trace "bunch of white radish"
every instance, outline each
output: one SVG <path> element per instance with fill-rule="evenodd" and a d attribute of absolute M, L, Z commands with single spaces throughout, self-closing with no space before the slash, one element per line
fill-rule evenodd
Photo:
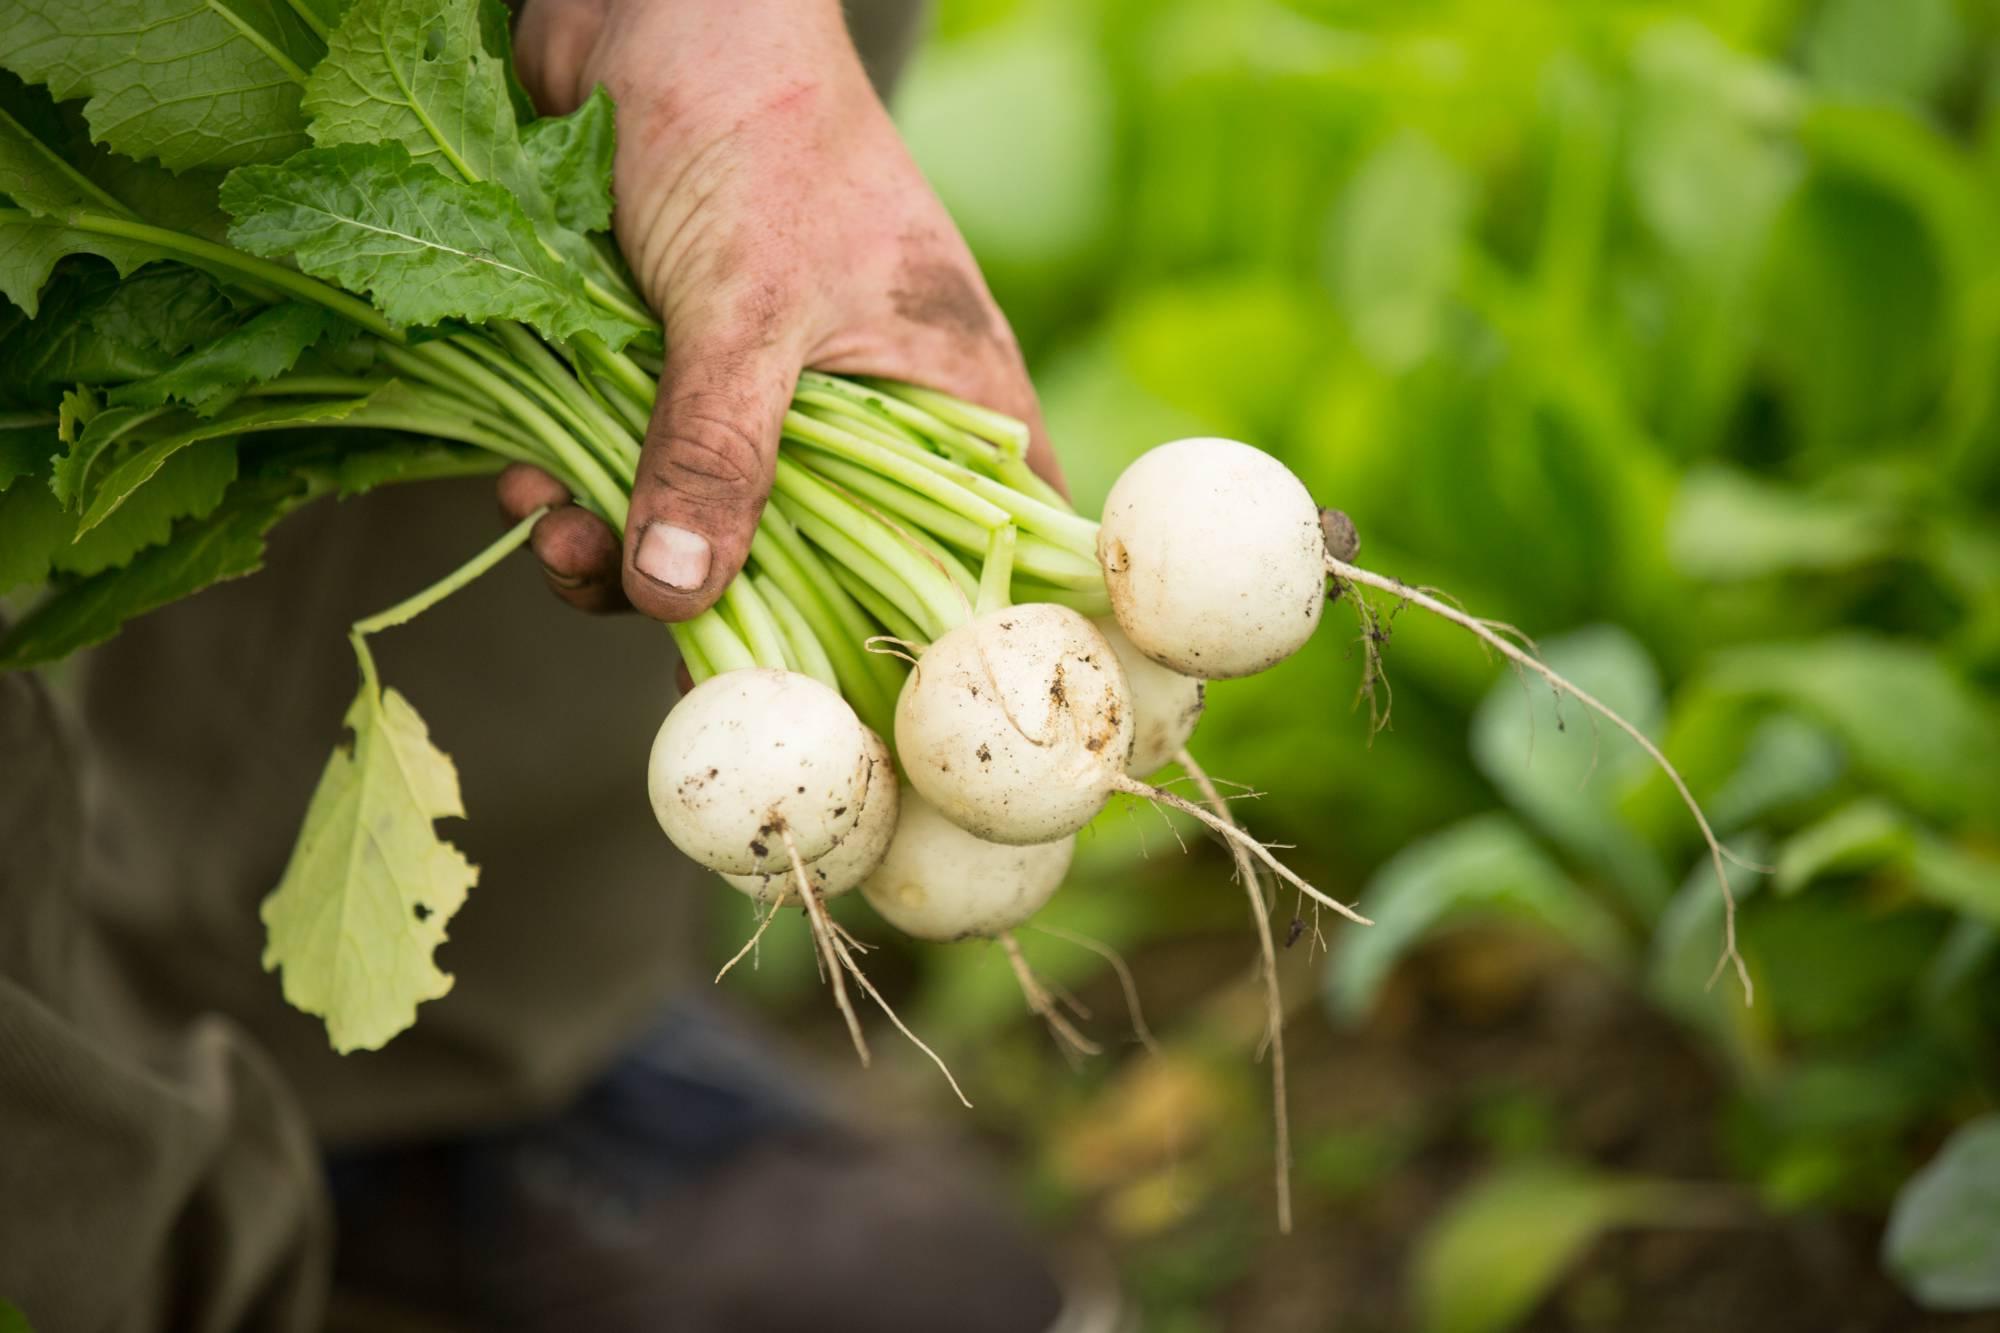
<path fill-rule="evenodd" d="M 881 1001 L 854 962 L 855 942 L 825 914 L 824 900 L 857 888 L 887 924 L 921 940 L 1000 939 L 1033 1006 L 1079 1049 L 1092 1049 L 1047 1004 L 1011 937 L 1060 887 L 1078 833 L 1118 794 L 1166 805 L 1200 820 L 1230 845 L 1261 943 L 1278 1112 L 1280 1221 L 1288 1226 L 1281 1020 L 1262 869 L 1361 925 L 1367 920 L 1304 881 L 1237 825 L 1186 747 L 1204 709 L 1206 681 L 1244 677 L 1283 662 L 1313 636 L 1333 584 L 1371 585 L 1454 620 L 1595 708 L 1602 708 L 1483 622 L 1350 562 L 1352 545 L 1330 550 L 1326 517 L 1300 480 L 1273 457 L 1238 441 L 1197 437 L 1159 446 L 1135 461 L 1112 486 L 1099 524 L 1083 519 L 1022 468 L 1019 425 L 904 385 L 868 392 L 808 376 L 789 418 L 765 547 L 755 552 L 747 600 L 739 577 L 710 625 L 680 634 L 699 683 L 665 719 L 651 754 L 649 790 L 660 824 L 680 849 L 768 908 L 758 935 L 786 903 L 804 907 L 837 999 L 865 1060 L 866 1048 L 844 990 L 843 971 Z M 760 627 L 762 604 L 786 596 L 764 576 L 792 583 L 790 602 L 819 598 L 820 653 L 803 625 Z M 1179 762 L 1206 797 L 1199 805 L 1144 780 L 1167 762 Z M 831 681 L 800 674 L 807 660 L 836 663 Z M 881 711 L 884 670 L 900 676 L 891 710 Z"/>

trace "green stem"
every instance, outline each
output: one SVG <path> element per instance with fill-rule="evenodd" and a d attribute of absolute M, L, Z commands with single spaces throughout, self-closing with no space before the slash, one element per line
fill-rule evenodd
<path fill-rule="evenodd" d="M 527 541 L 534 525 L 548 511 L 545 506 L 528 515 L 470 560 L 437 582 L 386 610 L 354 623 L 349 636 L 357 641 L 382 630 L 401 626 L 467 585 L 494 566 Z"/>
<path fill-rule="evenodd" d="M 982 615 L 1011 606 L 1010 595 L 1015 549 L 1015 529 L 1010 525 L 993 531 L 981 572 L 975 613 Z"/>
<path fill-rule="evenodd" d="M 750 578 L 740 576 L 731 580 L 724 590 L 722 602 L 732 612 L 744 642 L 758 666 L 779 670 L 796 670 L 796 665 L 788 649 L 782 629 L 766 604 L 756 591 Z"/>
<path fill-rule="evenodd" d="M 876 378 L 861 378 L 860 382 L 927 414 L 938 421 L 998 446 L 1003 453 L 1016 459 L 1025 458 L 1031 435 L 1024 422 L 1001 413 L 916 385 Z"/>
<path fill-rule="evenodd" d="M 837 563 L 848 566 L 899 607 L 908 618 L 926 627 L 926 638 L 936 638 L 961 619 L 957 589 L 948 576 L 910 548 L 900 536 L 880 520 L 782 455 L 777 460 L 774 490 L 785 516 Z"/>
<path fill-rule="evenodd" d="M 594 439 L 610 451 L 604 460 L 621 477 L 635 474 L 640 451 L 639 441 L 591 395 L 568 365 L 555 355 L 540 339 L 514 321 L 496 321 L 488 327 L 496 332 L 511 353 L 531 370 L 550 390 L 559 396 Z"/>
<path fill-rule="evenodd" d="M 668 628 L 683 662 L 694 684 L 698 685 L 717 674 L 702 651 L 696 636 L 682 624 L 670 623 Z"/>
<path fill-rule="evenodd" d="M 882 412 L 930 442 L 961 464 L 978 466 L 989 472 L 996 470 L 1003 450 L 995 443 L 950 425 L 899 396 L 902 386 L 893 389 L 873 387 L 877 382 L 858 382 L 809 371 L 801 380 L 802 384 L 834 395 L 869 410 Z"/>
<path fill-rule="evenodd" d="M 843 564 L 831 566 L 833 575 L 845 590 L 892 635 L 914 650 L 931 642 L 934 638 L 852 569 Z"/>
<path fill-rule="evenodd" d="M 711 609 L 681 623 L 679 628 L 692 638 L 706 664 L 714 675 L 734 670 L 752 668 L 758 665 L 753 655 L 737 634 Z"/>
<path fill-rule="evenodd" d="M 754 559 L 760 542 L 782 555 L 784 563 L 766 559 L 763 564 L 782 580 L 788 569 L 796 571 L 797 585 L 784 585 L 800 609 L 811 618 L 817 604 L 835 624 L 830 628 L 815 618 L 815 631 L 835 657 L 851 703 L 860 697 L 852 683 L 864 677 L 873 684 L 869 692 L 874 707 L 860 710 L 866 720 L 879 717 L 884 725 L 870 722 L 885 738 L 892 733 L 887 724 L 904 681 L 904 669 L 895 659 L 867 651 L 862 645 L 875 631 L 861 605 L 853 599 L 812 546 L 798 532 L 776 504 L 767 504 L 760 515 Z"/>
<path fill-rule="evenodd" d="M 841 691 L 841 682 L 828 653 L 799 609 L 785 594 L 775 579 L 766 572 L 761 571 L 747 576 L 771 612 L 784 636 L 795 664 L 793 669 L 810 676 L 838 692 Z"/>
<path fill-rule="evenodd" d="M 650 414 L 658 394 L 657 381 L 623 352 L 614 351 L 594 334 L 582 333 L 574 341 L 584 360 L 603 373 L 606 378 L 623 392 L 635 407 L 645 414 Z"/>
<path fill-rule="evenodd" d="M 841 428 L 792 409 L 784 415 L 784 437 L 864 467 L 885 478 L 893 480 L 961 516 L 988 533 L 1009 521 L 1004 509 L 911 458 Z"/>
<path fill-rule="evenodd" d="M 0 210 L 0 224 L 20 220 L 54 226 L 68 226 L 86 232 L 143 242 L 201 267 L 242 276 L 254 282 L 319 305 L 384 338 L 400 343 L 406 341 L 404 333 L 364 301 L 297 271 L 185 233 L 79 209 L 57 218 L 42 218 L 17 210 Z"/>
<path fill-rule="evenodd" d="M 542 444 L 548 447 L 551 458 L 567 476 L 563 479 L 622 534 L 629 509 L 629 495 L 554 418 L 504 378 L 485 368 L 471 355 L 445 342 L 420 343 L 413 350 L 492 396 L 493 401 Z"/>

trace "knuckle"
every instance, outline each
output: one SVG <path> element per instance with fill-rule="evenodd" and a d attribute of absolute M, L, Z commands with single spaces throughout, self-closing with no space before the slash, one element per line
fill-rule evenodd
<path fill-rule="evenodd" d="M 762 444 L 744 423 L 741 405 L 718 395 L 696 395 L 674 402 L 668 416 L 670 436 L 654 478 L 670 490 L 697 499 L 733 498 L 745 491 L 762 487 L 765 469 Z"/>

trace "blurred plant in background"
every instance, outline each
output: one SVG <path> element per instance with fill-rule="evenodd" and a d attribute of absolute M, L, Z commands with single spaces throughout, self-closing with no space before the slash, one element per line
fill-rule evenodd
<path fill-rule="evenodd" d="M 1756 1004 L 1717 980 L 1721 904 L 1683 807 L 1634 746 L 1414 613 L 1390 621 L 1391 728 L 1370 743 L 1351 618 L 1337 604 L 1314 648 L 1267 676 L 1216 687 L 1195 749 L 1209 768 L 1269 794 L 1243 811 L 1381 923 L 1338 932 L 1314 980 L 1290 952 L 1288 986 L 1334 1024 L 1294 1091 L 1302 1188 L 1332 1210 L 1391 1176 L 1427 1142 L 1421 1114 L 1335 1119 L 1345 1032 L 1378 1016 L 1400 964 L 1465 927 L 1502 921 L 1666 1016 L 1721 1091 L 1703 1125 L 1708 1192 L 1580 1160 L 1524 1073 L 1500 1101 L 1471 1184 L 1429 1210 L 1402 1300 L 1426 1329 L 1499 1330 L 1524 1317 L 1603 1228 L 1896 1211 L 1881 1260 L 1916 1300 L 1937 1310 L 2000 1307 L 2000 318 L 2000 10 L 1969 0 L 1690 0 L 1689 4 L 1465 0 L 950 0 L 897 108 L 915 151 L 969 236 L 1027 349 L 1076 492 L 1089 505 L 1143 448 L 1183 434 L 1228 434 L 1272 450 L 1359 523 L 1365 564 L 1443 589 L 1539 638 L 1550 660 L 1661 739 L 1730 843 L 1775 869 L 1734 875 Z M 1249 1063 L 1256 1013 L 1189 999 L 1251 957 L 1239 896 L 1214 848 L 1186 858 L 1152 817 L 1113 813 L 1054 918 L 1145 957 L 1140 986 L 1184 1014 L 1167 1054 L 1067 1075 L 1021 1023 L 1004 964 L 939 950 L 915 958 L 924 1029 L 964 1048 L 1013 1027 L 974 1056 L 992 1124 L 1023 1118 L 1052 1210 L 1097 1196 L 1115 1231 L 1154 1239 L 1130 1270 L 1158 1328 L 1220 1327 L 1220 1294 L 1266 1250 L 1257 1157 L 1269 1138 L 1250 1069 L 1218 1082 L 1193 1070 Z M 1102 970 L 1095 956 L 1043 938 L 1037 965 L 1076 985 Z M 1157 1120 L 1188 1137 L 1157 1162 L 1121 1161 Z M 1152 846 L 1146 876 L 1103 878 L 1138 839 Z M 1221 939 L 1241 947 L 1222 970 L 1175 961 Z"/>

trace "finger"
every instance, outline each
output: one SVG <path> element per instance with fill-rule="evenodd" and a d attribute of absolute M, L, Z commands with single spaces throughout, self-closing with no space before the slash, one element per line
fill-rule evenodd
<path fill-rule="evenodd" d="M 582 611 L 597 613 L 625 610 L 629 606 L 622 587 L 620 542 L 611 528 L 598 516 L 571 504 L 549 512 L 531 531 L 530 548 L 543 567 L 549 586 L 561 600 Z"/>
<path fill-rule="evenodd" d="M 505 468 L 498 476 L 496 488 L 503 519 L 510 524 L 519 522 L 537 509 L 544 508 L 553 509 L 570 503 L 572 498 L 567 488 L 554 476 L 528 464 L 514 463 Z"/>
<path fill-rule="evenodd" d="M 660 393 L 637 471 L 626 533 L 624 591 L 636 610 L 663 621 L 684 621 L 709 607 L 744 564 L 771 481 L 782 419 L 794 388 L 800 364 L 796 351 L 768 334 L 769 319 L 752 319 L 711 331 L 669 330 L 670 357 L 661 377 Z"/>
<path fill-rule="evenodd" d="M 578 86 L 580 75 L 604 24 L 606 5 L 603 0 L 528 0 L 519 19 L 513 44 L 517 76 L 542 115 L 565 115 L 582 102 L 583 92 Z"/>

